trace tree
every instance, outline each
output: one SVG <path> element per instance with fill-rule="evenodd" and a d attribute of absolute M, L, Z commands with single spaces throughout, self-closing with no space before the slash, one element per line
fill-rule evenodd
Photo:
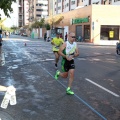
<path fill-rule="evenodd" d="M 48 24 L 45 25 L 46 30 L 50 30 L 50 25 Z"/>
<path fill-rule="evenodd" d="M 41 18 L 39 22 L 40 28 L 42 28 L 45 24 L 45 18 Z"/>
<path fill-rule="evenodd" d="M 60 23 L 60 20 L 61 22 L 64 18 L 65 17 L 61 14 L 59 14 L 57 15 L 48 17 L 46 20 L 46 22 L 53 26 L 53 23 L 55 25 Z"/>
<path fill-rule="evenodd" d="M 32 24 L 32 28 L 39 28 L 39 21 L 35 20 L 36 21 Z"/>
<path fill-rule="evenodd" d="M 0 21 L 0 25 L 1 29 L 2 29 L 4 25 L 3 22 L 7 19 L 5 18 L 1 20 Z"/>
<path fill-rule="evenodd" d="M 40 28 L 38 27 L 42 28 L 44 26 L 45 20 L 46 19 L 42 18 L 39 20 L 35 19 L 35 22 L 32 24 L 32 28 Z"/>
<path fill-rule="evenodd" d="M 18 29 L 18 27 L 17 26 L 13 26 L 10 28 L 14 31 Z"/>
<path fill-rule="evenodd" d="M 16 2 L 16 0 L 0 0 L 0 7 L 4 12 L 4 14 L 8 17 L 10 17 L 9 13 L 10 14 L 9 12 L 13 12 L 13 9 L 11 8 L 12 2 Z"/>

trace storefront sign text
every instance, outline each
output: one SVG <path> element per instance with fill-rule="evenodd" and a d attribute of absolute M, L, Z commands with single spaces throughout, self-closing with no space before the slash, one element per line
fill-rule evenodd
<path fill-rule="evenodd" d="M 87 18 L 78 18 L 76 19 L 72 19 L 72 23 L 75 24 L 84 23 L 89 22 L 89 19 Z"/>

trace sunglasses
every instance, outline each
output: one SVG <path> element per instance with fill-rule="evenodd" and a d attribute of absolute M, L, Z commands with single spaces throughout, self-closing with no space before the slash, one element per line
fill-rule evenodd
<path fill-rule="evenodd" d="M 77 38 L 75 36 L 71 36 L 73 38 Z"/>

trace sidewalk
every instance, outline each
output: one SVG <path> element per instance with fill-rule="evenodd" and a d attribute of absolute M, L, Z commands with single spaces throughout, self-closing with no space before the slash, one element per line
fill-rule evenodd
<path fill-rule="evenodd" d="M 113 44 L 96 44 L 88 42 L 77 42 L 78 45 L 82 45 L 93 46 L 111 46 L 115 47 L 117 45 Z M 34 41 L 35 40 L 45 42 L 47 42 L 43 40 L 45 39 L 41 38 L 34 38 L 34 39 L 30 37 L 28 37 L 26 38 Z"/>
<path fill-rule="evenodd" d="M 117 45 L 113 44 L 97 44 L 86 42 L 77 42 L 78 45 L 82 45 L 95 46 L 111 46 L 115 47 Z"/>

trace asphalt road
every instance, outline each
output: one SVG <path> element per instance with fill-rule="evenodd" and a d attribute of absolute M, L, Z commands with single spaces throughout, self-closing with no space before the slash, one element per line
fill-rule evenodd
<path fill-rule="evenodd" d="M 75 93 L 75 96 L 66 95 L 65 91 L 68 83 L 68 79 L 59 78 L 58 82 L 54 78 L 55 71 L 54 64 L 54 55 L 51 50 L 52 46 L 51 46 L 50 42 L 46 42 L 41 39 L 34 40 L 26 37 L 14 36 L 9 37 L 11 38 L 4 39 L 3 44 L 1 56 L 2 60 L 3 58 L 2 64 L 0 67 L 0 84 L 5 86 L 14 85 L 17 89 L 16 93 L 17 97 L 17 105 L 13 106 L 9 105 L 7 109 L 0 108 L 0 118 L 3 120 L 65 120 L 120 120 L 120 67 L 120 56 L 116 55 L 115 50 L 115 46 L 101 46 L 85 45 L 78 43 L 79 50 L 81 55 L 75 59 L 76 66 L 75 73 L 75 77 L 72 88 Z M 0 101 L 2 101 L 4 94 L 2 91 L 0 94 Z M 60 60 L 58 68 L 61 69 Z"/>

